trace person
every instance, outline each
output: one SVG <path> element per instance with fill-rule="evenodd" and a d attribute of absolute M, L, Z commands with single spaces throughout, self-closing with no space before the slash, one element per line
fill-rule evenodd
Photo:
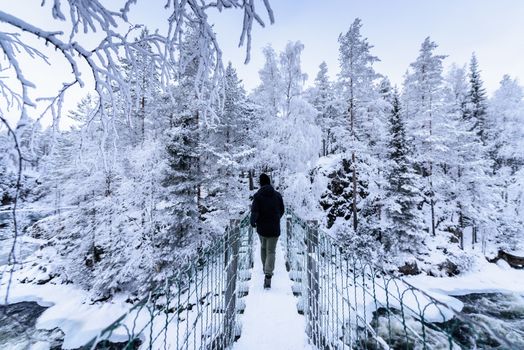
<path fill-rule="evenodd" d="M 250 223 L 257 231 L 260 240 L 261 248 L 260 252 L 264 275 L 264 288 L 270 288 L 275 264 L 276 247 L 280 233 L 280 219 L 284 213 L 284 204 L 281 194 L 272 187 L 270 179 L 268 175 L 262 173 L 259 178 L 260 188 L 254 195 L 251 207 Z"/>

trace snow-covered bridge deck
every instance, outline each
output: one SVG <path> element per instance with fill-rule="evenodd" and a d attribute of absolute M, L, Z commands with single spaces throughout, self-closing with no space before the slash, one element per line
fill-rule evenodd
<path fill-rule="evenodd" d="M 285 267 L 285 260 L 283 252 L 282 240 L 280 240 L 277 249 L 275 268 L 271 289 L 266 291 L 263 287 L 263 276 L 262 265 L 258 255 L 259 242 L 255 240 L 255 262 L 249 286 L 249 293 L 246 299 L 246 309 L 240 320 L 242 327 L 241 337 L 233 346 L 233 350 L 288 350 L 309 349 L 305 326 L 306 322 L 304 316 L 297 313 L 296 300 L 292 293 L 291 282 Z"/>

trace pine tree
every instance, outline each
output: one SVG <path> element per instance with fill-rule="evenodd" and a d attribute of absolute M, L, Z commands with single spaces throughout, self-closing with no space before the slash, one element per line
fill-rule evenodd
<path fill-rule="evenodd" d="M 486 126 L 487 104 L 486 106 L 487 99 L 485 90 L 483 87 L 483 83 L 480 76 L 480 71 L 478 67 L 478 61 L 475 54 L 472 54 L 469 67 L 469 75 L 470 89 L 467 98 L 467 106 L 465 118 L 473 122 L 472 128 L 480 138 L 485 147 L 487 142 L 485 130 Z"/>
<path fill-rule="evenodd" d="M 353 229 L 356 233 L 358 226 L 357 214 L 359 201 L 363 198 L 361 194 L 367 193 L 367 189 L 359 189 L 358 185 L 360 181 L 357 177 L 366 173 L 365 168 L 374 161 L 370 160 L 365 164 L 366 150 L 371 140 L 369 133 L 369 127 L 375 117 L 372 106 L 377 99 L 374 83 L 379 76 L 374 70 L 372 66 L 379 59 L 369 53 L 372 47 L 360 32 L 362 26 L 361 20 L 357 18 L 350 27 L 347 33 L 339 36 L 339 57 L 340 67 L 339 82 L 343 99 L 345 123 L 345 127 L 340 135 L 336 135 L 337 139 L 344 143 L 340 147 L 349 153 L 351 166 L 352 188 L 352 208 L 351 213 Z M 369 183 L 368 178 L 361 183 Z"/>
<path fill-rule="evenodd" d="M 454 124 L 453 130 L 454 138 L 448 143 L 451 151 L 450 158 L 454 155 L 455 159 L 448 162 L 456 172 L 449 173 L 448 177 L 456 184 L 455 199 L 458 209 L 458 231 L 461 242 L 461 247 L 464 248 L 464 231 L 469 227 L 472 233 L 472 246 L 477 242 L 477 233 L 490 215 L 484 203 L 491 203 L 493 199 L 488 188 L 490 186 L 489 169 L 485 144 L 482 140 L 485 127 L 485 115 L 479 119 L 475 115 L 483 109 L 482 114 L 486 114 L 484 107 L 472 109 L 472 96 L 478 94 L 480 83 L 480 78 L 476 69 L 472 70 L 477 73 L 470 72 L 470 85 L 466 83 L 464 69 L 451 70 L 452 76 L 451 92 L 454 97 L 450 101 L 451 108 L 447 116 Z M 453 204 L 450 200 L 448 207 L 453 208 Z M 482 106 L 483 102 L 475 105 Z M 475 76 L 475 83 L 471 78 Z M 476 66 L 475 62 L 470 66 Z"/>
<path fill-rule="evenodd" d="M 412 72 L 407 75 L 404 82 L 403 100 L 404 111 L 415 149 L 416 167 L 424 179 L 423 192 L 425 199 L 425 203 L 429 204 L 429 211 L 428 216 L 430 217 L 429 230 L 432 236 L 436 234 L 437 220 L 436 206 L 439 198 L 437 191 L 441 184 L 435 182 L 444 179 L 437 174 L 441 171 L 439 164 L 444 163 L 445 159 L 442 152 L 445 148 L 445 136 L 447 132 L 445 123 L 443 119 L 443 91 L 442 62 L 445 56 L 433 54 L 437 46 L 428 36 L 422 44 L 416 61 L 411 64 Z"/>
<path fill-rule="evenodd" d="M 239 211 L 245 208 L 245 196 L 243 192 L 242 183 L 240 175 L 252 168 L 254 148 L 252 137 L 252 131 L 254 124 L 250 105 L 241 81 L 231 63 L 229 63 L 225 71 L 223 81 L 223 104 L 218 113 L 220 120 L 219 126 L 209 133 L 210 140 L 207 147 L 213 146 L 213 164 L 207 164 L 205 168 L 218 174 L 214 181 L 208 184 L 206 205 L 208 209 L 208 215 L 213 215 L 215 221 L 228 220 L 238 216 Z"/>
<path fill-rule="evenodd" d="M 202 201 L 202 192 L 205 181 L 202 172 L 202 166 L 205 161 L 203 153 L 203 140 L 205 136 L 202 117 L 203 112 L 202 99 L 206 98 L 206 86 L 200 87 L 194 85 L 198 75 L 207 73 L 202 71 L 200 57 L 194 53 L 199 52 L 200 39 L 197 24 L 189 23 L 180 52 L 180 60 L 183 64 L 179 75 L 178 84 L 173 87 L 171 106 L 173 112 L 172 121 L 173 127 L 167 131 L 166 151 L 167 165 L 162 182 L 166 190 L 166 202 L 171 203 L 167 207 L 171 217 L 168 230 L 163 232 L 158 241 L 163 243 L 159 248 L 157 259 L 165 261 L 167 266 L 172 263 L 174 247 L 181 247 L 196 243 L 203 229 L 201 224 L 202 216 L 206 211 Z M 197 91 L 201 89 L 199 97 Z"/>
<path fill-rule="evenodd" d="M 324 156 L 331 154 L 335 151 L 334 141 L 335 142 L 333 129 L 334 129 L 338 112 L 336 107 L 336 103 L 333 84 L 329 81 L 327 64 L 323 61 L 319 67 L 319 71 L 315 79 L 315 84 L 311 92 L 310 101 L 318 112 L 316 120 L 322 131 L 322 148 L 321 155 Z"/>
<path fill-rule="evenodd" d="M 421 198 L 418 188 L 418 178 L 410 161 L 412 155 L 407 139 L 405 122 L 401 110 L 398 92 L 395 91 L 392 97 L 392 109 L 390 113 L 389 123 L 388 164 L 386 176 L 387 181 L 386 190 L 386 213 L 388 221 L 384 242 L 385 248 L 395 254 L 400 251 L 415 254 L 423 247 L 424 239 L 422 232 L 422 223 L 417 205 Z"/>

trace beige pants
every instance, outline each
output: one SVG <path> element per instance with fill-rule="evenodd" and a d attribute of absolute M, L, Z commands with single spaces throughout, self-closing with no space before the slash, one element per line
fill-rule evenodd
<path fill-rule="evenodd" d="M 276 246 L 278 241 L 278 237 L 266 237 L 259 235 L 261 246 L 261 258 L 263 270 L 265 275 L 269 275 L 272 276 L 274 271 L 276 251 Z"/>

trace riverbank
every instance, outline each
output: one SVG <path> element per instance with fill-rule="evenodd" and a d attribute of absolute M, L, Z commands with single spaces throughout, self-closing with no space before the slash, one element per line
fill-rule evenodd
<path fill-rule="evenodd" d="M 21 283 L 27 275 L 17 270 L 13 275 L 12 284 L 6 304 L 12 305 L 19 303 L 36 302 L 41 308 L 33 324 L 27 324 L 38 332 L 63 332 L 63 342 L 61 346 L 65 349 L 75 349 L 86 343 L 100 331 L 129 310 L 132 305 L 126 302 L 124 296 L 117 296 L 107 302 L 91 303 L 89 293 L 72 285 L 55 284 L 52 280 L 44 284 Z M 480 261 L 468 272 L 452 277 L 434 277 L 423 275 L 404 277 L 407 282 L 452 305 L 464 305 L 463 311 L 469 314 L 479 305 L 478 312 L 494 320 L 489 324 L 497 324 L 496 328 L 507 331 L 512 327 L 517 327 L 513 337 L 520 337 L 522 324 L 504 320 L 495 320 L 500 303 L 505 304 L 504 309 L 510 312 L 524 309 L 524 286 L 521 282 L 524 278 L 524 270 L 513 269 L 501 260 L 496 264 Z M 9 274 L 5 274 L 0 284 L 0 304 L 5 304 L 5 294 Z M 40 349 L 48 349 L 55 340 L 51 338 L 47 347 L 39 337 L 34 339 L 39 341 Z M 112 341 L 119 341 L 117 334 Z"/>
<path fill-rule="evenodd" d="M 25 302 L 35 302 L 40 306 L 44 308 L 34 324 L 34 329 L 52 331 L 58 328 L 64 333 L 62 346 L 65 350 L 78 348 L 86 343 L 115 320 L 129 310 L 132 305 L 126 302 L 124 296 L 116 296 L 110 301 L 95 303 L 90 302 L 90 295 L 85 291 L 70 285 L 54 284 L 52 281 L 42 285 L 27 283 L 20 283 L 23 277 L 18 271 L 13 274 L 12 284 L 6 302 L 10 305 Z M 8 279 L 9 274 L 5 273 L 0 283 L 0 304 L 5 305 Z"/>
<path fill-rule="evenodd" d="M 450 277 L 434 277 L 422 274 L 414 276 L 407 276 L 403 279 L 417 288 L 432 292 L 458 296 L 474 293 L 513 293 L 524 294 L 524 269 L 517 269 L 511 268 L 505 261 L 500 260 L 496 263 L 490 263 L 479 258 L 471 269 L 456 276 Z"/>

